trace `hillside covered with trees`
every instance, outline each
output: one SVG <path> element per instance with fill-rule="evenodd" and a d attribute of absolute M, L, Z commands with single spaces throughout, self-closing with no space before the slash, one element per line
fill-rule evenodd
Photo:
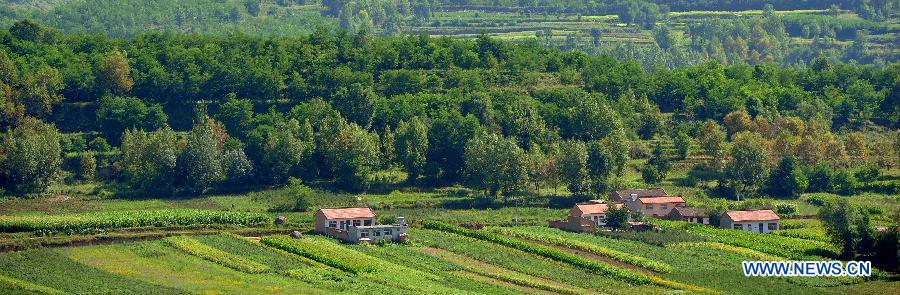
<path fill-rule="evenodd" d="M 647 71 L 634 62 L 547 49 L 536 43 L 509 43 L 483 36 L 474 40 L 417 36 L 383 38 L 321 29 L 305 37 L 225 37 L 151 33 L 125 39 L 77 34 L 67 35 L 26 20 L 3 32 L 0 58 L 3 126 L 9 130 L 3 137 L 3 182 L 8 193 L 41 193 L 55 180 L 96 178 L 129 184 L 137 190 L 155 194 L 199 194 L 254 184 L 267 185 L 284 183 L 290 177 L 332 181 L 338 190 L 365 191 L 383 170 L 403 169 L 409 183 L 462 184 L 484 191 L 487 196 L 548 188 L 564 183 L 574 195 L 597 195 L 613 187 L 631 158 L 649 158 L 650 164 L 642 170 L 648 183 L 666 176 L 670 160 L 700 152 L 708 161 L 697 167 L 709 180 L 719 180 L 709 193 L 734 198 L 768 193 L 771 182 L 785 181 L 784 173 L 815 179 L 817 172 L 837 176 L 773 194 L 790 198 L 808 189 L 849 193 L 859 189 L 896 190 L 896 182 L 860 184 L 845 169 L 858 166 L 887 169 L 897 166 L 898 92 L 900 88 L 900 68 L 843 64 L 817 58 L 807 67 L 728 65 L 711 62 L 684 68 Z"/>

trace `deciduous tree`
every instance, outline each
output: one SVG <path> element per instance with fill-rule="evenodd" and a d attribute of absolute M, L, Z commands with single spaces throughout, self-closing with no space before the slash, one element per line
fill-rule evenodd
<path fill-rule="evenodd" d="M 62 162 L 59 134 L 55 126 L 44 123 L 38 120 L 28 118 L 13 130 L 8 130 L 0 140 L 0 171 L 6 179 L 7 189 L 15 193 L 42 193 L 49 187 L 60 171 L 60 166 Z"/>
<path fill-rule="evenodd" d="M 522 188 L 528 181 L 527 165 L 525 152 L 518 145 L 514 139 L 506 138 L 501 135 L 482 130 L 467 143 L 464 155 L 466 167 L 466 174 L 469 181 L 473 186 L 483 190 L 491 196 L 495 196 L 499 193 L 508 194 Z"/>
<path fill-rule="evenodd" d="M 413 117 L 409 122 L 401 121 L 397 129 L 395 145 L 395 151 L 398 161 L 403 164 L 411 182 L 415 182 L 418 177 L 424 173 L 428 148 L 428 127 L 422 120 L 417 117 Z"/>

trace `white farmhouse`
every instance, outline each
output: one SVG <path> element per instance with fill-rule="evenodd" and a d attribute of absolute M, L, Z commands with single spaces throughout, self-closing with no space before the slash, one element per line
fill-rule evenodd
<path fill-rule="evenodd" d="M 749 211 L 727 211 L 720 219 L 720 227 L 724 228 L 748 231 L 762 233 L 771 233 L 771 232 L 779 229 L 779 222 L 780 218 L 773 210 L 751 210 Z"/>

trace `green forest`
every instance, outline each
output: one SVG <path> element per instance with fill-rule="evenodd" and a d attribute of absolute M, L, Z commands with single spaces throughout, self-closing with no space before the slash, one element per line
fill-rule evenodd
<path fill-rule="evenodd" d="M 3 127 L 9 130 L 4 136 L 3 179 L 9 193 L 41 193 L 62 173 L 73 179 L 100 179 L 130 184 L 134 188 L 156 194 L 197 194 L 249 184 L 282 184 L 292 176 L 306 181 L 331 180 L 340 190 L 365 191 L 381 171 L 403 170 L 409 183 L 464 184 L 494 195 L 547 188 L 564 182 L 572 193 L 589 196 L 607 191 L 632 158 L 649 158 L 652 164 L 644 168 L 645 179 L 658 179 L 667 173 L 670 158 L 684 159 L 691 152 L 709 156 L 700 169 L 704 178 L 719 179 L 715 192 L 727 197 L 761 194 L 767 187 L 768 173 L 786 165 L 793 169 L 824 165 L 837 176 L 854 167 L 889 169 L 896 167 L 900 68 L 837 63 L 821 57 L 806 67 L 708 63 L 675 69 L 644 70 L 637 62 L 543 48 L 538 42 L 510 43 L 483 36 L 474 40 L 421 36 L 381 37 L 321 29 L 302 37 L 199 36 L 169 33 L 150 33 L 127 39 L 78 34 L 67 35 L 30 21 L 19 21 L 4 32 L 2 46 Z M 895 182 L 850 186 L 869 189 L 897 191 Z M 789 198 L 804 190 L 778 193 Z M 830 191 L 827 185 L 808 188 Z M 673 148 L 662 148 L 665 141 L 671 141 Z"/>

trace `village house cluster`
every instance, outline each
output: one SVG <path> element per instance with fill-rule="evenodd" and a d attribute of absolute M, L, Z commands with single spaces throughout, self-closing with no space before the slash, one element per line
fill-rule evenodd
<path fill-rule="evenodd" d="M 594 200 L 584 204 L 576 204 L 569 212 L 566 220 L 552 220 L 548 222 L 551 227 L 580 232 L 593 232 L 607 225 L 607 214 L 612 206 L 616 208 L 627 208 L 629 212 L 629 217 L 639 215 L 710 225 L 710 218 L 703 208 L 689 207 L 683 197 L 679 195 L 670 195 L 660 188 L 652 188 L 650 189 L 636 189 L 618 190 L 611 193 L 608 201 Z M 720 218 L 718 227 L 762 233 L 769 233 L 780 228 L 779 217 L 773 210 L 751 210 L 747 211 L 727 211 Z M 645 226 L 642 222 L 629 222 L 629 226 L 634 228 Z"/>
<path fill-rule="evenodd" d="M 628 209 L 630 221 L 632 216 L 640 215 L 673 220 L 678 220 L 706 225 L 711 225 L 710 216 L 701 208 L 687 206 L 683 197 L 679 195 L 670 195 L 660 188 L 638 189 L 618 190 L 611 193 L 608 201 L 596 200 L 581 204 L 574 205 L 565 220 L 549 220 L 549 226 L 570 231 L 583 232 L 593 232 L 607 226 L 609 208 Z M 402 242 L 407 240 L 408 227 L 403 216 L 397 218 L 394 224 L 377 224 L 375 211 L 367 207 L 353 207 L 351 208 L 324 208 L 314 212 L 315 232 L 333 237 L 349 243 L 374 243 L 384 241 L 395 241 Z M 780 228 L 778 215 L 771 210 L 752 210 L 748 211 L 728 211 L 721 215 L 718 226 L 724 228 L 762 233 L 769 233 Z M 650 224 L 629 221 L 628 225 L 635 229 L 646 229 Z"/>

